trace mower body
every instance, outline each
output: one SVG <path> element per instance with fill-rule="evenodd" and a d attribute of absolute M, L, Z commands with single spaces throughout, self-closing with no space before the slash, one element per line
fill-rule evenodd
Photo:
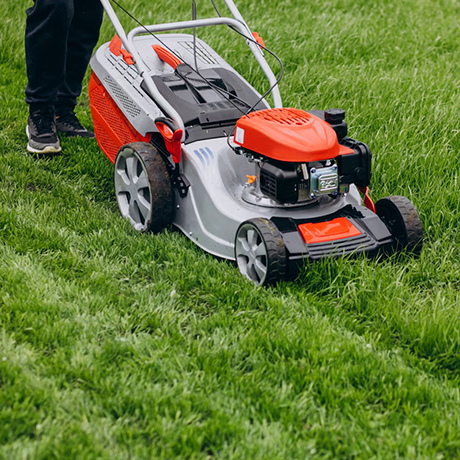
<path fill-rule="evenodd" d="M 100 147 L 113 164 L 121 147 L 134 142 L 150 143 L 162 154 L 170 172 L 174 199 L 172 223 L 197 245 L 209 253 L 230 260 L 239 259 L 235 251 L 238 230 L 244 222 L 257 218 L 267 219 L 279 229 L 286 252 L 288 274 L 301 260 L 361 253 L 374 254 L 395 245 L 395 237 L 376 212 L 370 199 L 364 207 L 358 187 L 366 196 L 371 174 L 371 154 L 366 145 L 348 137 L 343 110 L 307 111 L 283 108 L 278 88 L 273 89 L 274 109 L 254 88 L 208 45 L 190 34 L 140 35 L 147 30 L 155 33 L 177 29 L 214 25 L 229 25 L 249 34 L 249 30 L 230 0 L 225 0 L 236 19 L 220 18 L 137 28 L 126 36 L 107 0 L 101 0 L 118 33 L 111 42 L 101 46 L 91 60 L 92 73 L 89 91 L 95 131 Z M 181 144 L 174 155 L 156 121 L 165 117 L 177 126 Z M 258 46 L 248 40 L 248 44 L 271 84 L 274 77 Z"/>

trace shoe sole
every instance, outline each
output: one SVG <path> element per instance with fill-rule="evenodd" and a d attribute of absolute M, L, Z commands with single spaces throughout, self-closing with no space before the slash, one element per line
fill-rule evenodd
<path fill-rule="evenodd" d="M 87 134 L 87 132 L 83 132 L 79 133 L 77 132 L 73 132 L 63 131 L 57 130 L 57 132 L 64 135 L 69 138 L 78 137 L 84 139 L 93 139 L 96 137 L 94 133 Z"/>
<path fill-rule="evenodd" d="M 60 129 L 60 127 L 58 123 L 56 125 L 56 129 L 57 133 L 64 135 L 69 138 L 73 137 L 88 138 L 96 138 L 96 134 L 91 131 L 84 129 L 86 130 L 74 130 L 68 131 L 70 130 Z"/>
<path fill-rule="evenodd" d="M 50 145 L 45 147 L 45 148 L 40 150 L 33 147 L 28 142 L 27 149 L 30 153 L 41 154 L 45 154 L 58 153 L 62 151 L 61 147 L 57 148 Z M 28 126 L 26 126 L 26 133 L 30 143 L 30 138 Z"/>

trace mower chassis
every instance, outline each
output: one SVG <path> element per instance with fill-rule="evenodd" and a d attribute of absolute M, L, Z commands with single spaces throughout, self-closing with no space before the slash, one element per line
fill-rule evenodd
<path fill-rule="evenodd" d="M 352 183 L 347 194 L 313 195 L 312 201 L 291 204 L 283 204 L 260 193 L 257 177 L 259 159 L 236 154 L 228 144 L 227 136 L 209 134 L 192 139 L 180 114 L 163 95 L 154 78 L 174 73 L 174 69 L 157 56 L 151 45 L 166 43 L 170 50 L 192 69 L 198 58 L 200 71 L 220 68 L 239 76 L 242 87 L 249 85 L 249 96 L 261 101 L 253 106 L 258 110 L 270 107 L 266 100 L 253 88 L 227 63 L 204 42 L 187 34 L 162 34 L 160 39 L 152 35 L 159 32 L 223 25 L 232 27 L 246 37 L 246 42 L 269 82 L 275 108 L 283 108 L 277 81 L 261 50 L 252 37 L 251 32 L 232 0 L 223 0 L 234 18 L 221 17 L 138 27 L 126 34 L 109 0 L 100 0 L 132 62 L 127 62 L 126 55 L 113 54 L 109 44 L 101 46 L 92 58 L 91 65 L 95 77 L 90 84 L 90 91 L 102 100 L 99 115 L 96 101 L 93 116 L 96 132 L 103 133 L 97 139 L 109 159 L 114 162 L 119 146 L 140 141 L 153 143 L 169 163 L 164 146 L 155 142 L 160 134 L 154 120 L 165 116 L 173 120 L 183 132 L 180 163 L 176 164 L 175 177 L 184 179 L 181 187 L 173 186 L 174 206 L 172 223 L 197 245 L 213 255 L 235 261 L 235 239 L 244 223 L 258 218 L 273 223 L 268 226 L 280 232 L 285 247 L 288 267 L 306 258 L 316 260 L 328 255 L 335 256 L 364 253 L 371 254 L 394 247 L 396 241 L 385 224 L 377 215 L 362 204 L 361 195 Z M 299 228 L 320 228 L 322 223 L 328 225 L 326 238 L 308 240 Z M 333 230 L 334 222 L 347 222 L 355 229 L 350 236 Z M 124 131 L 119 133 L 111 125 L 112 121 Z M 105 135 L 104 129 L 111 130 L 112 137 Z M 191 49 L 205 55 L 193 55 Z"/>
<path fill-rule="evenodd" d="M 235 234 L 240 223 L 253 218 L 262 217 L 273 220 L 283 234 L 283 238 L 291 261 L 305 258 L 315 259 L 323 257 L 326 253 L 334 255 L 374 251 L 393 242 L 391 235 L 377 216 L 362 205 L 360 194 L 353 184 L 348 195 L 334 198 L 323 196 L 318 202 L 305 206 L 277 206 L 274 202 L 269 206 L 255 205 L 242 200 L 244 188 L 253 187 L 243 179 L 256 173 L 256 165 L 248 163 L 247 159 L 234 153 L 222 139 L 214 139 L 183 146 L 184 164 L 184 174 L 192 185 L 188 190 L 187 196 L 182 199 L 177 191 L 174 224 L 196 244 L 211 254 L 227 259 L 234 260 Z M 321 244 L 305 245 L 295 224 L 319 220 L 324 221 L 337 216 L 347 217 L 362 233 L 362 238 L 333 241 Z"/>

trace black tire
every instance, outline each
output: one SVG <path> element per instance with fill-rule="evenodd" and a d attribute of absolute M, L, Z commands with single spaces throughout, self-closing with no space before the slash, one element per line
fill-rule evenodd
<path fill-rule="evenodd" d="M 418 212 L 410 200 L 402 196 L 390 196 L 381 199 L 375 203 L 376 213 L 386 226 L 396 241 L 396 249 L 405 249 L 416 254 L 420 254 L 423 243 L 423 230 L 421 221 Z"/>
<path fill-rule="evenodd" d="M 128 219 L 136 230 L 143 232 L 159 232 L 172 223 L 173 215 L 173 193 L 170 179 L 166 165 L 163 159 L 157 151 L 155 147 L 147 143 L 137 142 L 124 145 L 117 154 L 114 167 L 114 183 L 115 193 L 119 209 L 122 216 Z"/>
<path fill-rule="evenodd" d="M 287 261 L 286 250 L 282 236 L 278 229 L 272 221 L 264 218 L 255 218 L 243 222 L 239 227 L 236 234 L 235 243 L 235 258 L 241 274 L 249 279 L 255 284 L 260 286 L 274 284 L 286 277 L 287 269 Z"/>

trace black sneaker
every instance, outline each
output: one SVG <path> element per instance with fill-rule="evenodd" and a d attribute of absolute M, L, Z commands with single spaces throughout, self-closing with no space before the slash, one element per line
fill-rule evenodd
<path fill-rule="evenodd" d="M 95 134 L 82 126 L 75 114 L 73 110 L 69 108 L 63 108 L 57 109 L 56 118 L 56 125 L 57 131 L 67 135 L 69 137 L 74 137 L 76 136 L 84 138 L 95 138 Z"/>
<path fill-rule="evenodd" d="M 56 128 L 54 111 L 50 109 L 41 109 L 30 113 L 26 130 L 29 141 L 26 149 L 30 152 L 38 154 L 50 154 L 59 153 L 61 149 L 59 140 L 56 134 Z"/>

